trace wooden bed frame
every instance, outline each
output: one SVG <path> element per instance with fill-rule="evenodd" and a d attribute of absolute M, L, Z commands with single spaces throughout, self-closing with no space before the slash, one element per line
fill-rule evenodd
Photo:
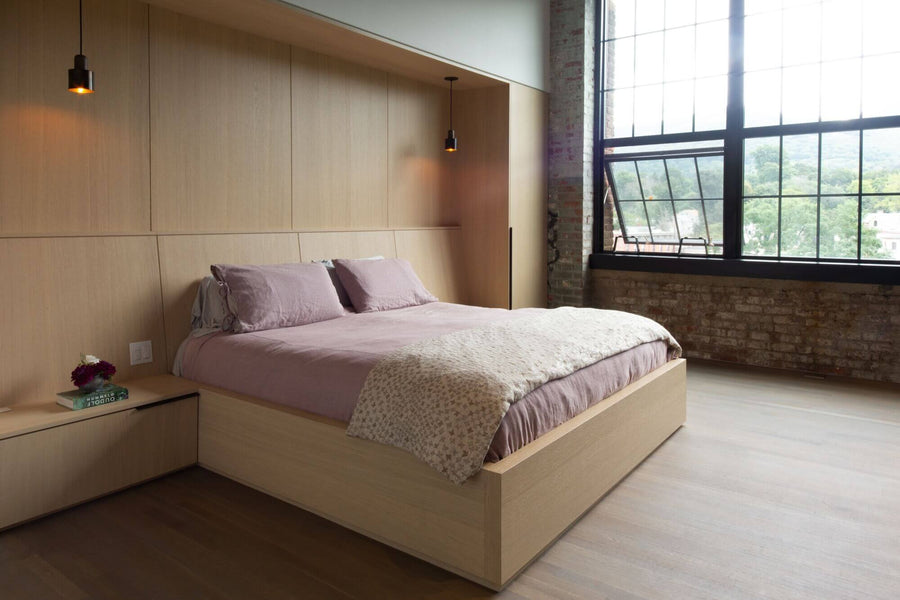
<path fill-rule="evenodd" d="M 686 415 L 686 368 L 684 359 L 673 360 L 495 464 L 486 464 L 479 474 L 458 487 L 404 450 L 346 436 L 343 423 L 224 390 L 200 386 L 198 462 L 201 466 L 274 496 L 490 588 L 499 591 L 684 423 Z"/>
<path fill-rule="evenodd" d="M 200 385 L 198 463 L 204 467 L 310 511 L 488 587 L 500 590 L 669 436 L 684 423 L 686 396 L 685 361 L 676 359 L 663 366 L 495 464 L 488 464 L 464 485 L 457 486 L 404 450 L 345 436 L 346 424 L 232 392 Z M 396 256 L 409 259 L 427 287 L 444 300 L 463 303 L 467 301 L 459 275 L 458 228 L 432 230 L 160 236 L 159 255 L 169 360 L 188 332 L 190 307 L 200 277 L 215 262 L 262 264 L 333 257 Z"/>

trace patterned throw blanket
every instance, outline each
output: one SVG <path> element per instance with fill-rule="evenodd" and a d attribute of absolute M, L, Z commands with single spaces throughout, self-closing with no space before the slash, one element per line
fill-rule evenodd
<path fill-rule="evenodd" d="M 510 405 L 544 383 L 564 376 L 643 343 L 663 340 L 680 356 L 680 346 L 667 330 L 653 320 L 624 312 L 565 307 L 483 327 L 459 331 L 402 347 L 383 358 L 368 375 L 347 431 L 348 435 L 392 445 L 409 451 L 459 485 L 480 470 L 492 439 Z"/>

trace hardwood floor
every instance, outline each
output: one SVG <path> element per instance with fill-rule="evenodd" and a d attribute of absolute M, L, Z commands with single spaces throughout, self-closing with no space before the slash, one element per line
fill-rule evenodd
<path fill-rule="evenodd" d="M 688 423 L 661 447 L 499 595 L 262 494 L 196 467 L 0 534 L 0 595 L 4 600 L 69 598 L 188 599 L 372 598 L 411 599 L 665 598 L 890 599 L 900 598 L 900 394 L 897 387 L 865 385 L 692 363 L 689 367 Z"/>

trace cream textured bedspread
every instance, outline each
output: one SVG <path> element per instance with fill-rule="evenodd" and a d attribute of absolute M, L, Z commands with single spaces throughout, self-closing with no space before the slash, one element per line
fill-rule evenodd
<path fill-rule="evenodd" d="M 551 380 L 563 377 L 601 360 L 647 342 L 663 340 L 680 356 L 680 346 L 667 330 L 653 320 L 628 313 L 587 308 L 564 307 L 509 321 L 455 332 L 402 347 L 383 358 L 369 373 L 347 430 L 349 435 L 395 446 L 409 451 L 456 483 L 461 483 L 479 471 L 494 434 L 509 407 L 535 388 Z"/>

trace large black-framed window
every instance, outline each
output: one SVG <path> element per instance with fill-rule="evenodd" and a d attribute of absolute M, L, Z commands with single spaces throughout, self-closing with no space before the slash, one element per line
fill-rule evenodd
<path fill-rule="evenodd" d="M 601 0 L 598 6 L 598 38 L 595 169 L 604 188 L 595 197 L 598 217 L 591 265 L 618 268 L 900 283 L 900 112 L 900 39 L 887 24 L 900 20 L 900 3 L 883 0 L 626 0 Z"/>

